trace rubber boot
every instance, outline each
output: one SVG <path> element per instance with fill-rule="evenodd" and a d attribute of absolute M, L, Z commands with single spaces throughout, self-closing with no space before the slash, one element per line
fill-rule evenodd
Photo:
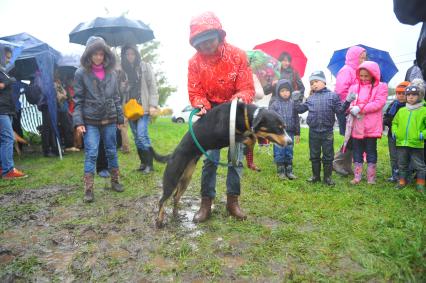
<path fill-rule="evenodd" d="M 320 182 L 321 180 L 320 174 L 321 170 L 321 163 L 319 162 L 312 162 L 311 167 L 312 165 L 312 170 L 313 176 L 306 180 L 309 182 L 312 183 Z"/>
<path fill-rule="evenodd" d="M 123 186 L 119 183 L 119 169 L 117 168 L 112 168 L 111 171 L 111 189 L 117 192 L 123 192 L 124 190 Z"/>
<path fill-rule="evenodd" d="M 204 222 L 210 218 L 211 214 L 211 212 L 212 198 L 208 197 L 202 197 L 201 202 L 200 208 L 193 218 L 193 222 L 197 223 L 201 223 Z"/>
<path fill-rule="evenodd" d="M 238 200 L 239 196 L 237 195 L 232 195 L 228 194 L 227 197 L 227 204 L 226 206 L 229 213 L 232 216 L 238 220 L 246 220 L 247 216 L 242 212 L 239 206 Z"/>
<path fill-rule="evenodd" d="M 328 164 L 323 164 L 324 173 L 324 178 L 323 182 L 327 185 L 330 186 L 334 186 L 335 184 L 333 180 L 331 179 L 333 167 L 332 163 Z"/>
<path fill-rule="evenodd" d="M 360 183 L 361 179 L 362 179 L 363 163 L 354 162 L 354 177 L 352 181 L 351 179 L 351 184 L 356 184 Z"/>
<path fill-rule="evenodd" d="M 140 166 L 137 170 L 137 171 L 141 171 L 145 170 L 146 166 L 146 162 L 144 157 L 143 150 L 138 148 L 137 150 L 139 158 L 140 158 L 141 164 L 140 162 Z"/>
<path fill-rule="evenodd" d="M 370 184 L 376 184 L 376 164 L 374 163 L 368 163 L 367 166 L 367 183 Z"/>
<path fill-rule="evenodd" d="M 285 167 L 285 173 L 289 180 L 293 180 L 298 178 L 293 174 L 293 171 L 292 164 L 286 164 Z"/>
<path fill-rule="evenodd" d="M 85 188 L 84 202 L 90 203 L 94 201 L 94 191 L 93 193 L 94 187 L 94 174 L 90 173 L 85 173 L 84 178 L 84 190 Z"/>
<path fill-rule="evenodd" d="M 404 188 L 405 188 L 406 184 L 407 186 L 408 181 L 406 176 L 408 175 L 404 172 L 401 172 L 400 170 L 399 174 L 399 178 L 397 186 L 394 188 L 400 190 Z"/>
<path fill-rule="evenodd" d="M 286 175 L 286 171 L 285 167 L 283 163 L 277 163 L 277 173 L 278 177 L 282 180 L 286 180 L 287 176 Z"/>
<path fill-rule="evenodd" d="M 389 182 L 395 183 L 398 182 L 399 178 L 399 172 L 398 168 L 392 168 L 392 176 L 387 179 L 388 183 Z"/>
<path fill-rule="evenodd" d="M 425 179 L 423 179 L 417 178 L 416 183 L 416 189 L 418 192 L 422 193 L 424 192 L 425 184 Z"/>
<path fill-rule="evenodd" d="M 153 153 L 149 150 L 142 150 L 143 160 L 144 158 L 146 166 L 142 172 L 144 174 L 148 174 L 154 171 L 153 166 Z"/>

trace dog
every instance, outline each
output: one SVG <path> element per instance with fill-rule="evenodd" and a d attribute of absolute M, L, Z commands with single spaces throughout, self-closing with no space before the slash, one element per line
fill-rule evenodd
<path fill-rule="evenodd" d="M 179 201 L 186 189 L 191 179 L 197 163 L 202 154 L 196 145 L 190 133 L 188 131 L 177 146 L 172 154 L 164 156 L 159 154 L 151 147 L 151 150 L 155 159 L 160 162 L 167 162 L 163 178 L 163 194 L 159 202 L 159 209 L 156 221 L 156 228 L 162 228 L 165 215 L 164 207 L 165 203 L 174 192 L 174 204 L 173 215 L 177 217 L 177 210 Z M 285 131 L 285 124 L 282 118 L 276 112 L 263 108 L 259 108 L 254 105 L 237 102 L 236 120 L 235 141 L 245 144 L 250 147 L 253 147 L 258 137 L 266 139 L 281 146 L 290 145 L 292 141 Z M 217 106 L 209 111 L 193 124 L 193 131 L 199 143 L 204 150 L 220 149 L 229 146 L 230 107 L 232 103 L 225 103 Z"/>

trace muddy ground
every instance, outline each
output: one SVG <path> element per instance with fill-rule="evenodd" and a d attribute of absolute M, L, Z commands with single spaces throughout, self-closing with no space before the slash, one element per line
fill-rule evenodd
<path fill-rule="evenodd" d="M 33 190 L 22 190 L 16 193 L 0 196 L 0 207 L 8 212 L 8 219 L 1 220 L 0 241 L 0 265 L 3 269 L 0 273 L 0 282 L 80 282 L 97 281 L 120 282 L 169 282 L 173 281 L 194 282 L 201 282 L 208 279 L 202 270 L 193 270 L 189 268 L 182 268 L 176 260 L 176 256 L 167 256 L 177 247 L 182 254 L 182 243 L 192 251 L 197 250 L 196 238 L 206 232 L 190 222 L 199 204 L 198 197 L 183 196 L 179 219 L 171 220 L 170 206 L 167 211 L 169 216 L 167 225 L 161 231 L 155 228 L 154 223 L 157 207 L 158 196 L 149 196 L 132 199 L 113 199 L 106 196 L 110 192 L 98 190 L 96 194 L 97 200 L 106 203 L 101 207 L 84 204 L 81 200 L 76 187 L 63 187 L 53 186 Z M 247 262 L 238 255 L 227 254 L 222 257 L 225 271 L 217 280 L 224 281 L 232 281 L 236 279 L 235 269 Z M 73 196 L 78 199 L 74 201 L 65 201 Z M 275 225 L 266 221 L 265 225 Z"/>

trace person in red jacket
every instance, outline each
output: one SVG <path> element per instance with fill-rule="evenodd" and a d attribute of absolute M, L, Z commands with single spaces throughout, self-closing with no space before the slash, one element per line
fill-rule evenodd
<path fill-rule="evenodd" d="M 203 115 L 212 108 L 220 104 L 229 102 L 236 98 L 240 99 L 245 103 L 252 103 L 255 94 L 252 74 L 246 54 L 243 50 L 227 43 L 225 39 L 226 34 L 218 18 L 211 12 L 207 12 L 192 18 L 190 25 L 190 43 L 197 51 L 189 61 L 188 72 L 188 89 L 189 99 L 193 107 L 201 109 L 198 115 Z M 215 190 L 217 165 L 220 158 L 220 150 L 211 150 L 207 152 L 215 162 L 205 159 L 202 171 L 201 190 L 202 201 L 200 209 L 194 216 L 194 222 L 204 222 L 210 217 L 212 202 L 216 194 Z M 238 166 L 228 166 L 227 179 L 227 209 L 232 216 L 239 220 L 243 220 L 247 217 L 241 210 L 238 203 L 240 192 L 240 179 L 242 172 L 242 150 L 239 149 Z"/>

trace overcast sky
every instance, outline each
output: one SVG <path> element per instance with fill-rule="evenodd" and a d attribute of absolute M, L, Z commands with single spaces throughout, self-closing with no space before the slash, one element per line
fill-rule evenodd
<path fill-rule="evenodd" d="M 156 39 L 162 43 L 159 52 L 164 63 L 162 67 L 169 79 L 170 83 L 178 87 L 178 91 L 166 102 L 176 110 L 188 103 L 186 86 L 187 62 L 195 51 L 189 44 L 189 24 L 191 17 L 207 10 L 213 11 L 221 19 L 223 27 L 227 34 L 227 42 L 249 51 L 257 44 L 278 38 L 299 44 L 308 59 L 304 81 L 306 86 L 309 74 L 315 70 L 327 70 L 326 68 L 333 51 L 361 43 L 372 47 L 389 51 L 400 72 L 390 81 L 390 86 L 394 86 L 404 79 L 405 72 L 415 58 L 416 43 L 420 30 L 420 25 L 410 26 L 399 23 L 393 12 L 392 0 L 279 0 L 275 1 L 201 0 L 182 0 L 178 1 L 152 0 L 148 1 L 142 0 L 131 1 L 127 0 L 75 0 L 71 1 L 31 0 L 0 0 L 0 18 L 2 22 L 0 36 L 26 32 L 49 44 L 62 53 L 82 51 L 83 47 L 76 44 L 68 43 L 68 34 L 78 23 L 91 20 L 98 16 L 118 16 L 128 11 L 128 17 L 141 20 L 153 28 Z M 328 75 L 327 79 L 332 86 L 334 78 Z"/>

